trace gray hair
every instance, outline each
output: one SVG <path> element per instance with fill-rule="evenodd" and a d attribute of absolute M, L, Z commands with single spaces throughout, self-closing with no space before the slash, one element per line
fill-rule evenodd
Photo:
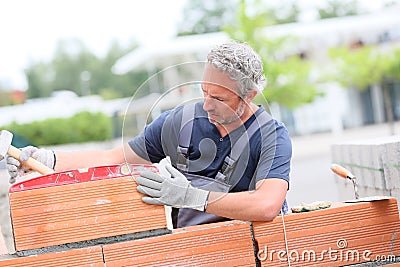
<path fill-rule="evenodd" d="M 232 80 L 238 81 L 239 88 L 239 93 L 243 98 L 250 90 L 258 90 L 260 93 L 264 88 L 266 82 L 265 77 L 263 74 L 263 64 L 260 57 L 248 44 L 231 41 L 231 42 L 220 45 L 210 51 L 207 57 L 207 61 L 220 71 L 227 73 Z"/>

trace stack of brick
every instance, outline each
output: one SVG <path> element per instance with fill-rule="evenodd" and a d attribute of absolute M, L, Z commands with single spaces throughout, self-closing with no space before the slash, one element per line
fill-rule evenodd
<path fill-rule="evenodd" d="M 258 222 L 253 224 L 255 237 L 258 243 L 258 257 L 262 266 L 288 266 L 288 257 L 291 262 L 291 266 L 343 266 L 380 259 L 389 259 L 386 263 L 395 262 L 395 256 L 400 255 L 400 239 L 396 236 L 400 228 L 399 214 L 397 208 L 397 202 L 395 198 L 385 200 L 353 204 L 343 203 L 334 203 L 333 207 L 327 209 L 284 216 L 284 220 L 279 216 L 271 223 L 262 223 Z"/>
<path fill-rule="evenodd" d="M 151 207 L 141 201 L 142 195 L 137 192 L 134 177 L 139 173 L 135 169 L 133 174 L 128 168 L 125 172 L 118 166 L 92 168 L 83 171 L 72 171 L 49 175 L 33 179 L 11 187 L 9 196 L 15 246 L 16 251 L 22 251 L 85 241 L 101 240 L 116 236 L 123 238 L 127 235 L 135 233 L 157 229 L 166 229 L 165 210 L 162 206 Z M 149 170 L 158 171 L 150 166 L 145 166 Z M 132 164 L 132 168 L 138 167 Z"/>
<path fill-rule="evenodd" d="M 400 197 L 400 136 L 389 137 L 337 144 L 331 146 L 332 163 L 339 164 L 351 171 L 356 177 L 360 197 L 369 196 L 382 195 Z M 341 178 L 335 175 L 335 179 L 338 185 L 341 200 L 354 198 L 353 187 L 352 183 Z"/>
<path fill-rule="evenodd" d="M 91 178 L 86 182 L 74 183 L 67 179 L 56 186 L 42 187 L 37 183 L 25 184 L 25 190 L 11 190 L 10 197 L 12 218 L 18 222 L 14 225 L 15 241 L 17 254 L 0 256 L 0 267 L 53 266 L 220 266 L 287 266 L 289 257 L 292 266 L 339 266 L 370 261 L 381 255 L 394 262 L 393 256 L 400 256 L 400 222 L 396 199 L 359 203 L 336 203 L 330 208 L 304 213 L 279 216 L 271 222 L 258 222 L 252 223 L 235 220 L 159 232 L 167 225 L 163 207 L 145 204 L 138 200 L 142 195 L 135 190 L 135 185 L 131 175 L 118 175 L 112 178 L 93 179 L 93 172 Z M 129 231 L 131 239 L 106 239 L 114 235 L 124 236 Z M 23 209 L 24 200 L 29 209 Z M 87 240 L 103 241 L 94 243 Z M 62 198 L 69 203 L 62 203 Z M 115 171 L 108 172 L 114 176 Z M 158 233 L 146 235 L 142 233 Z"/>

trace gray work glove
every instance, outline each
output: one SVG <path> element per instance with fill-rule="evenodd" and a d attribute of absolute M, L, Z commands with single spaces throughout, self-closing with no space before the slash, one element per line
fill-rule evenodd
<path fill-rule="evenodd" d="M 15 158 L 7 155 L 6 159 L 7 167 L 8 172 L 10 176 L 9 183 L 15 183 L 17 177 L 22 176 L 32 171 L 29 167 L 23 165 L 21 162 L 27 161 L 31 157 L 42 163 L 48 167 L 54 170 L 55 160 L 55 155 L 53 151 L 45 149 L 41 149 L 32 146 L 28 146 L 21 149 L 20 159 L 18 160 Z"/>
<path fill-rule="evenodd" d="M 172 175 L 170 177 L 147 171 L 140 172 L 140 176 L 136 178 L 136 181 L 139 185 L 136 190 L 149 196 L 142 197 L 142 201 L 150 204 L 161 205 L 165 205 L 177 208 L 189 208 L 201 211 L 205 211 L 209 194 L 209 192 L 201 189 L 194 188 L 184 175 L 181 173 L 171 165 L 167 164 L 164 168 Z"/>

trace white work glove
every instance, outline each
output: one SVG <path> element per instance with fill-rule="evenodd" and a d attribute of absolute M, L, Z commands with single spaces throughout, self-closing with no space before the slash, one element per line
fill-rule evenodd
<path fill-rule="evenodd" d="M 6 159 L 7 169 L 10 176 L 9 183 L 15 183 L 17 176 L 23 176 L 27 174 L 33 170 L 28 167 L 20 163 L 26 161 L 31 157 L 42 163 L 48 167 L 54 170 L 55 160 L 55 155 L 53 151 L 45 149 L 41 149 L 32 146 L 28 146 L 21 149 L 20 159 L 18 161 L 15 157 L 7 156 Z"/>
<path fill-rule="evenodd" d="M 149 196 L 142 197 L 142 201 L 150 204 L 161 205 L 165 205 L 177 208 L 189 208 L 201 211 L 205 211 L 208 197 L 210 192 L 200 189 L 194 188 L 184 175 L 181 173 L 170 164 L 166 164 L 165 168 L 171 175 L 171 177 L 167 177 L 169 176 L 147 171 L 140 172 L 140 176 L 136 178 L 136 181 L 139 185 L 136 190 Z"/>

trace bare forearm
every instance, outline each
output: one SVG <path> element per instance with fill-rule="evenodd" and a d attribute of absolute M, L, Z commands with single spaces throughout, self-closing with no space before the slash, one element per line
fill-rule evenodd
<path fill-rule="evenodd" d="M 59 171 L 80 168 L 84 168 L 104 165 L 121 164 L 126 162 L 133 163 L 142 164 L 146 164 L 150 162 L 144 160 L 140 158 L 130 149 L 128 145 L 126 145 L 109 150 L 88 151 L 68 152 L 55 152 L 56 156 L 56 161 L 55 170 Z"/>
<path fill-rule="evenodd" d="M 255 191 L 250 191 L 234 193 L 227 193 L 211 192 L 208 199 L 208 204 L 206 210 L 207 213 L 217 214 L 218 215 L 229 218 L 242 220 L 261 221 L 271 221 L 278 215 L 282 207 L 282 205 L 286 196 L 287 184 L 283 179 L 269 179 L 263 183 L 260 183 Z"/>
<path fill-rule="evenodd" d="M 264 200 L 260 200 L 253 196 L 251 192 L 230 193 L 226 194 L 217 192 L 211 192 L 210 194 L 206 211 L 208 213 L 217 214 L 224 217 L 241 220 L 262 221 L 270 221 L 274 219 L 279 212 L 279 208 L 274 207 L 274 203 Z M 259 202 L 256 206 L 257 201 L 262 201 L 264 202 Z"/>
<path fill-rule="evenodd" d="M 106 156 L 108 155 L 107 151 L 80 151 L 78 152 L 56 152 L 56 161 L 55 170 L 58 171 L 80 168 L 96 166 L 105 165 L 115 164 L 119 162 L 112 162 L 113 160 Z"/>

